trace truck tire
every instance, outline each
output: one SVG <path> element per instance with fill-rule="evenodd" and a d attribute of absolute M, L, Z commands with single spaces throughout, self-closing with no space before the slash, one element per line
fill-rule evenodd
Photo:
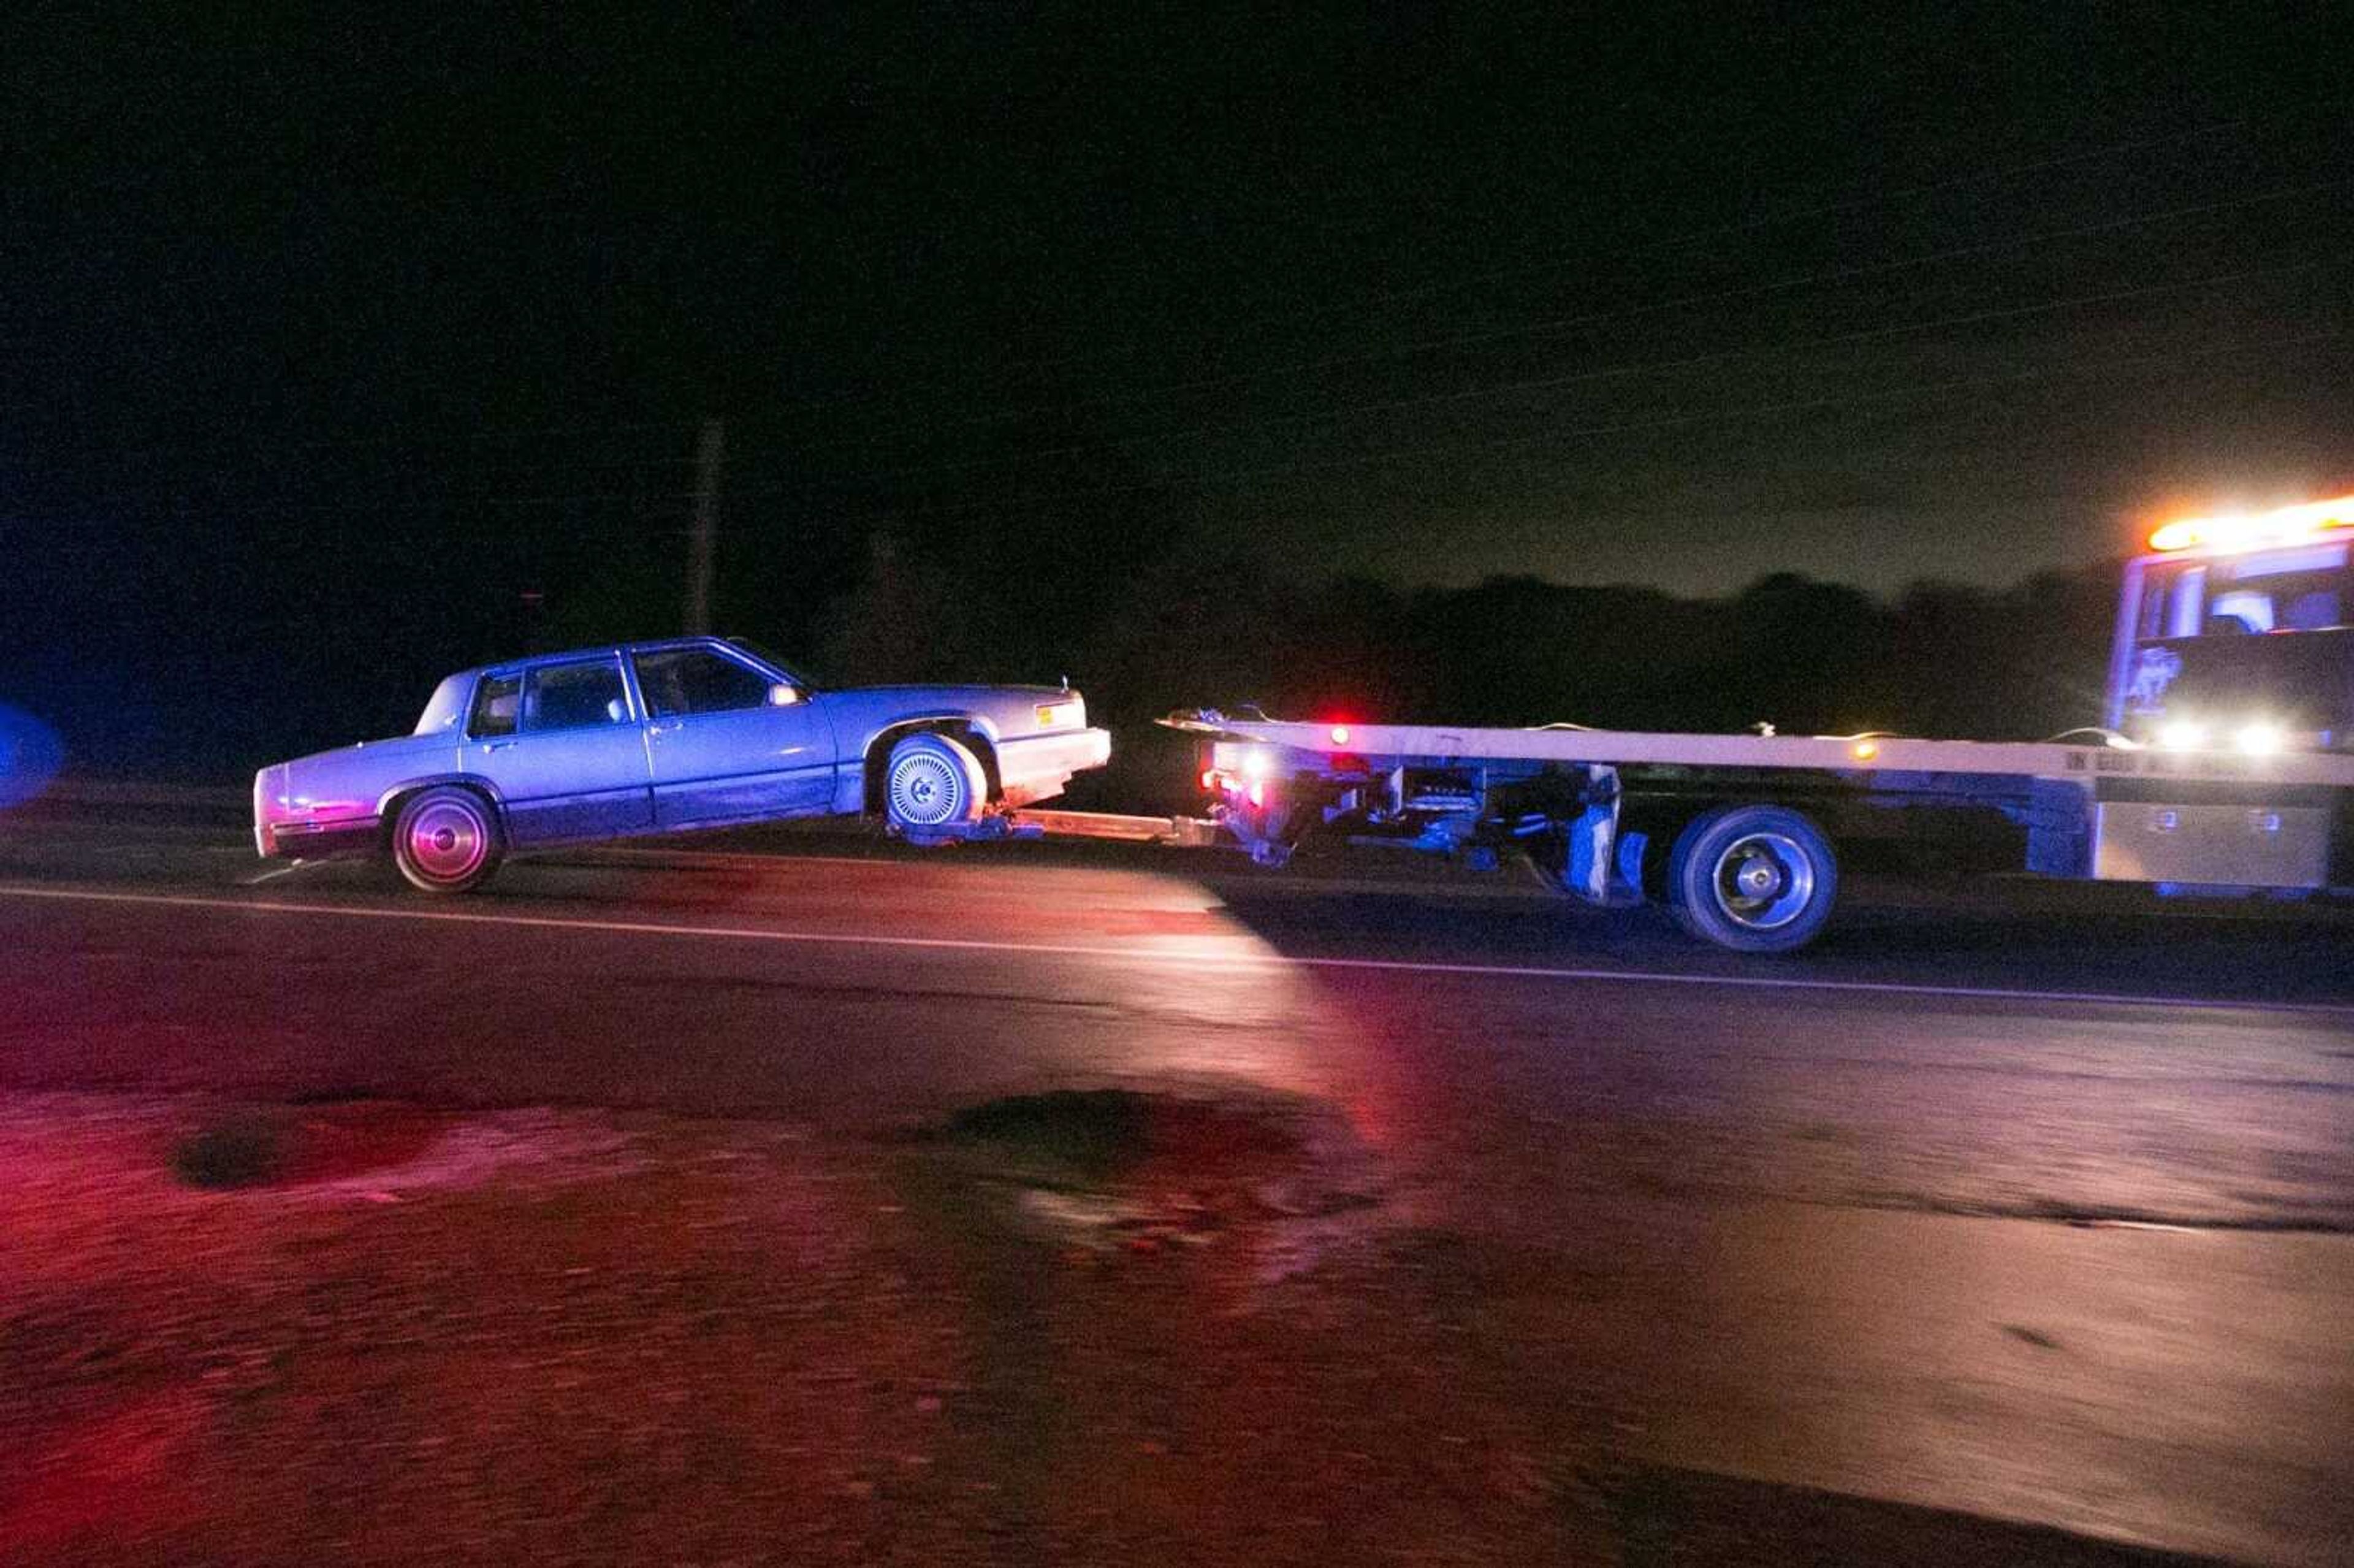
<path fill-rule="evenodd" d="M 986 774 L 974 752 L 952 736 L 926 731 L 906 736 L 893 747 L 884 769 L 883 789 L 885 819 L 891 830 L 917 842 L 945 842 L 960 829 L 980 819 L 987 801 Z"/>
<path fill-rule="evenodd" d="M 1783 807 L 1753 804 L 1719 807 L 1691 821 L 1677 840 L 1668 870 L 1668 903 L 1674 919 L 1688 933 L 1730 950 L 1757 953 L 1787 952 L 1806 945 L 1817 936 L 1830 915 L 1838 892 L 1838 863 L 1828 837 L 1805 815 Z"/>
<path fill-rule="evenodd" d="M 497 868 L 503 850 L 496 813 L 487 800 L 468 788 L 439 785 L 418 791 L 402 801 L 394 821 L 390 845 L 393 863 L 407 884 L 422 892 L 445 895 L 465 893 L 481 885 Z"/>

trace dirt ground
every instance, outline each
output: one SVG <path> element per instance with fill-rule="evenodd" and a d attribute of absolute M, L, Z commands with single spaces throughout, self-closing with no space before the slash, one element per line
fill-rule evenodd
<path fill-rule="evenodd" d="M 1482 1265 L 1446 1237 L 1387 1224 L 1376 1178 L 1285 1106 L 1224 1107 L 1070 1094 L 1003 1105 L 901 1144 L 825 1147 L 787 1127 L 543 1111 L 452 1117 L 369 1100 L 283 1107 L 80 1097 L 20 1097 L 0 1118 L 0 1562 L 80 1563 L 219 1563 L 1492 1562 L 1608 1556 L 1590 1409 L 1564 1389 L 1548 1398 L 1487 1316 L 1510 1309 L 1511 1290 L 1468 1291 Z"/>

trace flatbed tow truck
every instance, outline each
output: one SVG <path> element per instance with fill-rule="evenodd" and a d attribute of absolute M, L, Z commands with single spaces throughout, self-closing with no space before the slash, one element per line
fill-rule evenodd
<path fill-rule="evenodd" d="M 2162 893 L 2294 896 L 2354 890 L 2354 496 L 2260 514 L 2187 519 L 2160 527 L 2124 576 L 2103 723 L 2037 744 L 1919 739 L 1876 733 L 1841 736 L 1713 735 L 1605 730 L 1555 723 L 1532 729 L 1284 721 L 1254 711 L 1182 711 L 1161 722 L 1204 739 L 1208 816 L 1158 818 L 1021 810 L 974 826 L 989 836 L 1082 836 L 1237 849 L 1272 868 L 1311 838 L 1422 850 L 1482 870 L 1522 856 L 1558 892 L 1602 907 L 1659 901 L 1691 935 L 1736 951 L 1787 952 L 1819 935 L 1838 898 L 1840 846 L 1896 838 L 1936 850 L 1968 842 L 1998 846 L 2017 868 L 2049 877 L 2148 885 Z"/>

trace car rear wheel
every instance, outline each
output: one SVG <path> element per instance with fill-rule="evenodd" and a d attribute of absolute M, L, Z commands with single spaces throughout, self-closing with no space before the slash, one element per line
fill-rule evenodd
<path fill-rule="evenodd" d="M 987 800 L 986 776 L 975 753 L 953 737 L 937 733 L 918 733 L 901 739 L 892 747 L 883 777 L 885 820 L 893 830 L 914 839 L 938 836 L 979 819 Z"/>
<path fill-rule="evenodd" d="M 1677 841 L 1669 869 L 1669 904 L 1675 919 L 1690 934 L 1734 951 L 1783 953 L 1814 939 L 1829 916 L 1838 891 L 1837 861 L 1829 840 L 1809 818 L 1784 807 L 1740 804 L 1715 809 L 1692 821 Z"/>
<path fill-rule="evenodd" d="M 404 800 L 396 817 L 392 837 L 392 858 L 402 877 L 414 888 L 434 894 L 459 894 L 479 886 L 497 868 L 502 848 L 495 817 L 488 802 L 470 789 L 451 785 L 425 789 Z"/>

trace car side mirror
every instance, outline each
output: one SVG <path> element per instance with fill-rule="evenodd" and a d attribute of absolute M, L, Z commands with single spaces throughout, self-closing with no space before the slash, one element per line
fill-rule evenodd
<path fill-rule="evenodd" d="M 770 685 L 768 692 L 768 705 L 779 706 L 790 705 L 801 701 L 801 695 L 796 688 L 789 683 L 778 683 Z"/>

